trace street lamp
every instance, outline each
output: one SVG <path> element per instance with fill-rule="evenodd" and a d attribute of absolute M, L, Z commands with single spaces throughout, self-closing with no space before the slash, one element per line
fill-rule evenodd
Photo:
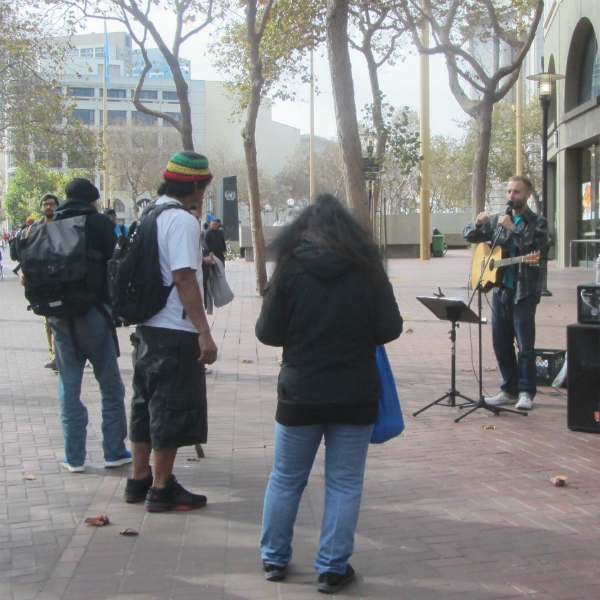
<path fill-rule="evenodd" d="M 542 130 L 542 215 L 547 219 L 547 143 L 548 121 L 548 113 L 551 103 L 554 82 L 564 79 L 564 75 L 544 72 L 528 76 L 527 79 L 538 82 L 538 90 L 543 117 Z"/>
<path fill-rule="evenodd" d="M 547 218 L 548 194 L 548 184 L 547 179 L 548 163 L 547 159 L 548 131 L 548 114 L 551 103 L 553 88 L 556 81 L 564 79 L 564 75 L 559 74 L 542 72 L 537 74 L 528 76 L 527 79 L 538 82 L 538 90 L 543 117 L 542 130 L 542 216 Z M 547 288 L 547 269 L 548 255 L 549 247 L 542 250 L 541 262 L 543 282 L 542 283 L 542 296 L 552 296 L 552 294 Z"/>

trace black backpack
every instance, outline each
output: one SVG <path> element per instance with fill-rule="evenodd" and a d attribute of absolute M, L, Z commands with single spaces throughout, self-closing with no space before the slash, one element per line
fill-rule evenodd
<path fill-rule="evenodd" d="M 113 257 L 108 263 L 108 285 L 111 303 L 113 308 L 113 316 L 128 324 L 137 324 L 145 322 L 164 308 L 174 284 L 165 287 L 160 267 L 156 219 L 165 209 L 184 208 L 179 202 L 169 202 L 159 205 L 152 201 L 143 211 L 139 218 L 131 225 L 128 237 L 120 236 Z"/>
<path fill-rule="evenodd" d="M 87 216 L 83 215 L 47 223 L 37 224 L 20 237 L 18 254 L 24 277 L 25 295 L 30 304 L 30 308 L 36 314 L 49 317 L 63 317 L 84 316 L 92 307 L 100 305 L 103 276 L 103 258 L 100 252 L 89 247 L 86 232 L 86 224 Z"/>

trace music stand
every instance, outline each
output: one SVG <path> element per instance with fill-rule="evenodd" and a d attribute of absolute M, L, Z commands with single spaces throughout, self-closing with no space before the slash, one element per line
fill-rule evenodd
<path fill-rule="evenodd" d="M 449 402 L 441 406 L 456 407 L 456 397 L 462 398 L 472 405 L 477 404 L 474 400 L 463 395 L 456 388 L 456 331 L 459 322 L 480 323 L 478 315 L 469 308 L 462 300 L 443 297 L 417 297 L 417 299 L 433 313 L 439 320 L 449 320 L 452 324 L 452 328 L 449 333 L 451 342 L 451 386 L 447 393 L 414 413 L 413 416 L 415 417 L 422 412 L 448 398 Z"/>

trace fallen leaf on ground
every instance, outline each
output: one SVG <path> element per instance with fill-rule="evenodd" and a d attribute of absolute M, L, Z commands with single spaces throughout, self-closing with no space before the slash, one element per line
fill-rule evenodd
<path fill-rule="evenodd" d="M 108 516 L 105 514 L 94 517 L 89 517 L 85 519 L 85 523 L 92 525 L 92 526 L 101 527 L 110 523 Z"/>
<path fill-rule="evenodd" d="M 550 480 L 556 487 L 562 487 L 566 485 L 566 481 L 567 477 L 566 476 L 558 475 L 560 476 L 551 477 Z"/>
<path fill-rule="evenodd" d="M 135 530 L 130 528 L 127 528 L 119 532 L 120 535 L 127 536 L 136 536 L 140 534 Z"/>
<path fill-rule="evenodd" d="M 407 329 L 405 333 L 414 333 L 414 332 L 412 328 L 408 328 L 410 329 Z"/>
<path fill-rule="evenodd" d="M 29 481 L 33 481 L 37 479 L 38 478 L 34 475 L 27 475 L 23 476 L 23 479 Z"/>
<path fill-rule="evenodd" d="M 493 425 L 483 425 L 482 428 L 485 429 L 494 430 L 497 428 Z"/>
<path fill-rule="evenodd" d="M 195 462 L 199 459 L 195 458 L 187 458 L 186 460 L 189 462 Z"/>
<path fill-rule="evenodd" d="M 498 367 L 497 366 L 493 366 L 491 367 L 485 367 L 484 371 L 497 371 L 498 369 Z"/>
<path fill-rule="evenodd" d="M 248 364 L 254 363 L 254 361 L 249 359 L 243 359 L 241 362 L 241 363 Z"/>
<path fill-rule="evenodd" d="M 465 372 L 470 372 L 473 370 L 470 368 L 463 368 L 462 371 Z"/>

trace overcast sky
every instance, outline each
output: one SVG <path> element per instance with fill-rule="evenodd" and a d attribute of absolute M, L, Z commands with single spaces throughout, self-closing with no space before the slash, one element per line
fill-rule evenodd
<path fill-rule="evenodd" d="M 431 134 L 460 135 L 462 128 L 455 121 L 465 121 L 466 116 L 450 92 L 445 63 L 441 57 L 432 57 L 430 61 L 431 121 Z M 385 101 L 395 107 L 408 106 L 419 110 L 419 56 L 413 55 L 392 67 L 388 67 L 380 74 L 380 84 L 385 95 Z M 315 101 L 315 134 L 323 137 L 332 138 L 336 136 L 336 124 L 328 63 L 325 50 L 315 53 L 315 75 L 318 92 Z M 297 85 L 298 102 L 279 102 L 273 106 L 273 116 L 275 120 L 300 129 L 301 133 L 308 133 L 310 125 L 309 102 L 309 85 Z M 190 59 L 193 79 L 220 80 L 225 79 L 213 66 L 204 43 L 208 38 L 204 32 L 186 41 L 181 53 L 182 57 Z M 353 75 L 357 110 L 360 116 L 363 107 L 372 102 L 364 57 L 359 52 L 352 52 Z M 103 21 L 90 19 L 86 30 L 80 33 L 99 32 L 103 30 Z M 161 19 L 162 35 L 168 35 L 169 18 Z M 124 31 L 124 27 L 109 21 L 107 27 L 109 31 Z"/>

